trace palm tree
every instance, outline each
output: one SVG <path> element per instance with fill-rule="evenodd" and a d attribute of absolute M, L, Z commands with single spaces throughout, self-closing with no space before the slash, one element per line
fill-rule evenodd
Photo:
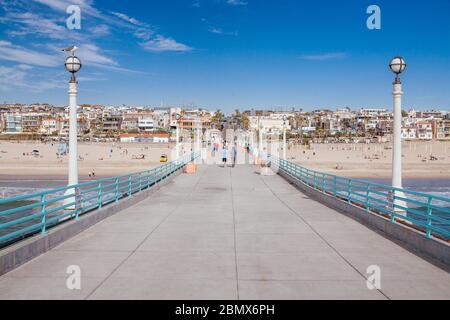
<path fill-rule="evenodd" d="M 222 110 L 217 110 L 212 117 L 211 120 L 212 125 L 217 129 L 218 127 L 222 122 L 224 118 L 224 114 L 220 111 Z"/>

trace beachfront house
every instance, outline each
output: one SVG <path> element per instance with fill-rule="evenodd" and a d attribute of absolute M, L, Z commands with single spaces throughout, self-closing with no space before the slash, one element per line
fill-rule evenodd
<path fill-rule="evenodd" d="M 450 140 L 450 119 L 443 119 L 445 120 L 438 121 L 436 125 L 436 138 L 439 140 Z"/>
<path fill-rule="evenodd" d="M 417 135 L 418 139 L 423 140 L 432 140 L 433 138 L 433 123 L 430 121 L 421 121 L 416 123 L 417 131 Z"/>
<path fill-rule="evenodd" d="M 62 119 L 58 118 L 44 118 L 42 121 L 41 127 L 39 131 L 40 133 L 48 135 L 58 134 L 61 130 L 62 124 Z"/>
<path fill-rule="evenodd" d="M 139 134 L 121 134 L 120 137 L 120 142 L 125 143 L 168 143 L 169 141 L 170 134 L 168 133 L 141 133 Z"/>
<path fill-rule="evenodd" d="M 151 118 L 144 118 L 138 120 L 138 128 L 140 132 L 150 132 L 154 130 L 155 128 L 155 124 L 153 119 Z"/>
<path fill-rule="evenodd" d="M 5 133 L 12 134 L 22 133 L 22 115 L 20 114 L 14 113 L 16 114 L 5 114 Z"/>
<path fill-rule="evenodd" d="M 402 139 L 409 140 L 413 140 L 417 139 L 417 132 L 416 128 L 412 127 L 402 127 L 401 135 Z"/>

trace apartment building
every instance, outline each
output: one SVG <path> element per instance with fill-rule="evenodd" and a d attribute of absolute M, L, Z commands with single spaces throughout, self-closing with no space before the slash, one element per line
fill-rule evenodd
<path fill-rule="evenodd" d="M 5 132 L 9 134 L 13 134 L 22 133 L 22 115 L 20 114 L 14 113 L 16 114 L 5 114 Z"/>
<path fill-rule="evenodd" d="M 409 140 L 413 140 L 417 139 L 417 132 L 416 128 L 412 127 L 402 127 L 401 135 L 402 139 Z"/>
<path fill-rule="evenodd" d="M 22 131 L 25 133 L 37 133 L 40 131 L 43 118 L 48 115 L 45 114 L 35 113 L 29 113 L 25 114 L 22 114 Z"/>
<path fill-rule="evenodd" d="M 417 133 L 417 138 L 421 140 L 432 140 L 433 138 L 433 122 L 429 121 L 422 121 L 416 123 Z"/>
<path fill-rule="evenodd" d="M 122 115 L 118 114 L 113 114 L 108 112 L 104 112 L 102 116 L 101 126 L 101 130 L 104 132 L 119 132 L 121 129 L 122 119 Z"/>
<path fill-rule="evenodd" d="M 138 128 L 140 132 L 150 132 L 154 130 L 155 128 L 155 124 L 153 119 L 151 118 L 143 118 L 138 120 Z"/>
<path fill-rule="evenodd" d="M 48 135 L 58 134 L 61 130 L 62 126 L 62 119 L 60 118 L 44 118 L 42 121 L 41 127 L 39 131 L 40 133 Z"/>
<path fill-rule="evenodd" d="M 441 140 L 450 140 L 450 119 L 443 119 L 445 120 L 437 121 L 436 126 L 436 139 Z"/>

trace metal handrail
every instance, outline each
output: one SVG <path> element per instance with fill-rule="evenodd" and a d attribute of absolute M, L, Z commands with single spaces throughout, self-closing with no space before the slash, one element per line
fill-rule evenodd
<path fill-rule="evenodd" d="M 45 235 L 50 228 L 72 219 L 79 219 L 80 216 L 101 208 L 105 206 L 157 185 L 162 181 L 199 157 L 199 152 L 194 152 L 171 162 L 166 163 L 150 170 L 86 182 L 64 187 L 2 199 L 0 199 L 0 204 L 8 208 L 0 212 L 0 247 L 4 246 L 40 232 Z M 17 202 L 24 202 L 18 206 Z"/>
<path fill-rule="evenodd" d="M 387 218 L 393 223 L 413 228 L 422 233 L 428 238 L 440 239 L 450 243 L 450 198 L 390 186 L 358 179 L 348 178 L 338 176 L 309 169 L 292 162 L 285 160 L 273 155 L 268 155 L 274 169 L 282 172 L 302 183 L 316 190 L 340 200 L 345 201 L 362 208 L 367 212 L 379 214 Z M 405 196 L 397 195 L 396 191 L 402 191 Z M 401 200 L 406 206 L 399 205 L 397 200 Z"/>

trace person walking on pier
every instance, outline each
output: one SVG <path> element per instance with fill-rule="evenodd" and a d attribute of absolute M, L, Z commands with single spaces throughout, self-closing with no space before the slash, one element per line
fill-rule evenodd
<path fill-rule="evenodd" d="M 224 143 L 221 151 L 222 157 L 222 163 L 224 168 L 225 168 L 227 161 L 227 151 L 225 143 Z"/>
<path fill-rule="evenodd" d="M 232 147 L 231 151 L 232 163 L 232 167 L 234 168 L 236 164 L 237 153 L 237 149 L 235 143 Z"/>

